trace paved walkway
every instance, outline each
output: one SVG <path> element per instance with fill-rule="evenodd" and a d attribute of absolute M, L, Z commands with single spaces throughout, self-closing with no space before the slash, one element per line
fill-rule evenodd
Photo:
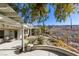
<path fill-rule="evenodd" d="M 31 51 L 31 52 L 22 53 L 18 55 L 13 52 L 16 50 L 9 50 L 11 49 L 15 49 L 13 48 L 19 45 L 21 45 L 21 40 L 16 40 L 14 41 L 1 44 L 0 45 L 0 56 L 57 56 L 57 54 L 46 51 L 40 50 Z M 3 51 L 3 49 L 4 49 L 4 50 Z"/>
<path fill-rule="evenodd" d="M 19 45 L 21 45 L 21 40 L 15 40 L 11 42 L 5 42 L 7 43 L 0 44 L 0 49 L 15 49 L 13 48 Z"/>
<path fill-rule="evenodd" d="M 0 56 L 59 56 L 57 54 L 46 51 L 40 50 L 31 51 L 31 52 L 22 53 L 18 55 L 14 53 L 14 50 L 3 50 L 5 51 L 0 51 Z"/>

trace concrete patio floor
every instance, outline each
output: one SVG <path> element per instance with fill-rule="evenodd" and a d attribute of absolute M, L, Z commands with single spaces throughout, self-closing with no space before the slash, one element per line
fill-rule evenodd
<path fill-rule="evenodd" d="M 15 50 L 4 50 L 6 51 L 2 50 L 4 51 L 0 51 L 0 56 L 59 56 L 57 54 L 46 51 L 41 50 L 37 50 L 29 52 L 19 54 L 15 54 L 14 51 Z"/>
<path fill-rule="evenodd" d="M 13 52 L 15 51 L 14 48 L 15 47 L 19 45 L 21 45 L 21 40 L 16 40 L 14 41 L 1 44 L 0 45 L 0 56 L 57 56 L 57 54 L 46 51 L 41 50 L 37 50 L 24 53 L 22 53 L 18 55 Z M 11 50 L 12 49 L 14 50 Z"/>
<path fill-rule="evenodd" d="M 13 48 L 19 45 L 21 45 L 21 40 L 14 40 L 11 42 L 7 42 L 0 44 L 0 49 L 15 49 Z"/>

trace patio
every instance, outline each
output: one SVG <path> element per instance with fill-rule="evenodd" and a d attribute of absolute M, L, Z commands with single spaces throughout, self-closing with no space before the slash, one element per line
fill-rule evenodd
<path fill-rule="evenodd" d="M 15 49 L 14 47 L 19 46 L 17 45 L 21 45 L 21 40 L 15 40 L 11 42 L 5 42 L 7 43 L 0 44 L 0 50 L 4 50 Z"/>
<path fill-rule="evenodd" d="M 15 49 L 16 46 L 21 45 L 21 40 L 14 40 L 14 41 L 6 43 L 0 45 L 0 56 L 57 56 L 57 54 L 46 51 L 41 50 L 37 50 L 24 53 L 19 54 L 19 55 L 14 53 Z"/>

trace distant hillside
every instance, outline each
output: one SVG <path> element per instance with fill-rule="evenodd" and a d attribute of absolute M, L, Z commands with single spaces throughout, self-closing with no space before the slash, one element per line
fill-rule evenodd
<path fill-rule="evenodd" d="M 50 30 L 50 28 L 58 28 L 67 29 L 71 29 L 71 25 L 49 25 L 47 26 Z M 79 25 L 72 25 L 72 29 L 79 29 Z M 38 25 L 34 27 L 39 27 L 43 25 Z"/>
<path fill-rule="evenodd" d="M 71 25 L 49 25 L 46 27 L 53 28 L 71 28 Z M 79 25 L 72 25 L 72 28 L 79 28 Z"/>

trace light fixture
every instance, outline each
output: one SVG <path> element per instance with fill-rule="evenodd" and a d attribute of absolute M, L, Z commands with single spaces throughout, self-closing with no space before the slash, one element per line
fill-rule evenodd
<path fill-rule="evenodd" d="M 0 17 L 0 19 L 3 19 L 3 17 Z"/>
<path fill-rule="evenodd" d="M 7 7 L 0 7 L 0 9 L 7 9 Z"/>

